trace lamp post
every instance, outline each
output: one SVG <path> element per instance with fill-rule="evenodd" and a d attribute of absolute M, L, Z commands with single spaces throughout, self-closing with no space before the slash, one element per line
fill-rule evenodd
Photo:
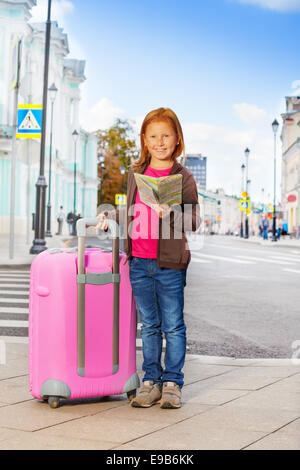
<path fill-rule="evenodd" d="M 48 193 L 47 216 L 47 230 L 45 236 L 48 237 L 52 237 L 51 230 L 51 188 L 52 166 L 52 147 L 53 125 L 53 110 L 57 92 L 58 90 L 55 85 L 54 82 L 49 89 L 48 88 L 51 104 L 51 116 L 50 139 L 50 144 L 49 167 L 49 182 Z"/>
<path fill-rule="evenodd" d="M 103 193 L 103 170 L 105 170 L 105 166 L 104 162 L 105 158 L 103 154 L 100 154 L 99 157 L 98 161 L 100 166 L 100 206 L 102 205 Z"/>
<path fill-rule="evenodd" d="M 241 167 L 242 173 L 242 179 L 241 192 L 245 191 L 244 190 L 244 178 L 245 166 L 243 163 Z M 240 237 L 243 238 L 243 211 L 241 211 L 241 222 Z"/>
<path fill-rule="evenodd" d="M 74 143 L 74 188 L 74 199 L 73 212 L 74 220 L 72 230 L 72 235 L 75 236 L 76 236 L 76 221 L 75 223 L 76 217 L 76 151 L 77 143 L 79 135 L 77 131 L 78 130 L 74 130 L 72 134 L 73 139 Z"/>
<path fill-rule="evenodd" d="M 122 166 L 121 165 L 120 170 L 122 177 L 122 186 L 121 191 L 123 195 L 124 192 L 124 180 L 125 170 L 126 170 L 124 166 Z"/>
<path fill-rule="evenodd" d="M 33 244 L 30 250 L 30 254 L 38 254 L 47 249 L 46 242 L 44 237 L 45 233 L 45 214 L 46 192 L 47 185 L 44 173 L 45 151 L 46 126 L 47 106 L 48 78 L 50 48 L 51 26 L 51 0 L 48 0 L 48 8 L 46 25 L 45 48 L 44 73 L 43 94 L 43 106 L 42 131 L 40 157 L 40 171 L 36 186 L 36 200 L 35 223 L 35 237 L 33 241 Z"/>
<path fill-rule="evenodd" d="M 276 119 L 272 122 L 272 127 L 274 135 L 274 193 L 273 214 L 273 224 L 272 237 L 272 241 L 277 241 L 276 230 L 276 136 L 279 126 L 279 124 Z"/>
<path fill-rule="evenodd" d="M 246 148 L 244 154 L 245 152 L 246 168 L 246 187 L 247 199 L 248 197 L 248 164 L 250 151 L 249 148 Z M 246 210 L 245 217 L 245 238 L 249 238 L 249 223 L 247 211 Z"/>

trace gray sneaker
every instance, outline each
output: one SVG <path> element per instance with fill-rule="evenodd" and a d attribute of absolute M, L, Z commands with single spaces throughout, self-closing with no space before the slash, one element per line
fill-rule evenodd
<path fill-rule="evenodd" d="M 181 406 L 181 391 L 180 386 L 173 382 L 166 382 L 164 383 L 163 384 L 162 395 L 160 407 L 165 409 L 172 408 L 180 408 Z"/>
<path fill-rule="evenodd" d="M 138 394 L 135 398 L 132 399 L 131 404 L 132 407 L 146 407 L 144 408 L 150 407 L 158 402 L 161 398 L 161 387 L 157 384 L 153 384 L 155 383 L 151 380 L 152 381 L 147 381 L 143 382 L 142 386 Z"/>

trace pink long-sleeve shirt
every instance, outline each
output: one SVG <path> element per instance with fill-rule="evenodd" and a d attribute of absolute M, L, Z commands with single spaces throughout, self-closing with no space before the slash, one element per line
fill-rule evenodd
<path fill-rule="evenodd" d="M 132 243 L 132 256 L 136 257 L 152 259 L 157 259 L 158 228 L 159 226 L 159 216 L 154 210 L 142 202 L 139 195 L 139 191 L 137 190 L 134 209 L 134 218 L 131 235 Z M 168 176 L 172 167 L 167 169 L 160 170 L 154 169 L 149 166 L 148 167 L 144 174 L 147 176 L 156 177 L 156 178 L 161 177 Z"/>

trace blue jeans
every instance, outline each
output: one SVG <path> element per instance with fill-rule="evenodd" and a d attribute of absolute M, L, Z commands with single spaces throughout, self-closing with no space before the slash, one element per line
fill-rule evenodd
<path fill-rule="evenodd" d="M 177 270 L 157 267 L 157 259 L 134 258 L 129 261 L 130 267 L 130 278 L 135 300 L 141 316 L 143 353 L 144 358 L 143 369 L 145 373 L 143 381 L 150 380 L 160 384 L 169 381 L 175 382 L 182 388 L 184 375 L 181 370 L 184 366 L 186 347 L 186 328 L 183 317 L 184 297 L 184 288 L 186 284 L 186 270 Z M 166 339 L 165 370 L 161 365 L 162 343 L 162 333 L 164 333 Z"/>

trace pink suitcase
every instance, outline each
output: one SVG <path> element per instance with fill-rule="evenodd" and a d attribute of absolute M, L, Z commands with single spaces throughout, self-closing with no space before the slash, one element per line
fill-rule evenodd
<path fill-rule="evenodd" d="M 80 219 L 77 224 L 78 242 L 78 251 L 73 249 L 50 249 L 39 254 L 32 263 L 30 277 L 29 320 L 29 361 L 30 391 L 35 398 L 46 400 L 52 408 L 58 407 L 61 399 L 79 399 L 127 393 L 129 399 L 134 395 L 140 383 L 136 370 L 136 309 L 129 278 L 129 267 L 124 254 L 119 254 L 119 242 L 116 223 L 110 220 L 110 226 L 113 237 L 113 253 L 104 251 L 99 248 L 85 248 L 86 226 L 98 224 L 98 219 Z"/>

